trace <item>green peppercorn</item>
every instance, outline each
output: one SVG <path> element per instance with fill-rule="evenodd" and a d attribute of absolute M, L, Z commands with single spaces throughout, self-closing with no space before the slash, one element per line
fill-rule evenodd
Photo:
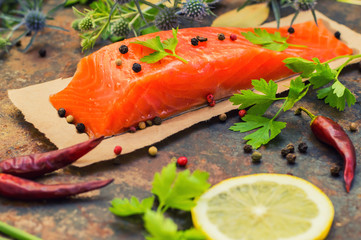
<path fill-rule="evenodd" d="M 149 155 L 154 157 L 155 156 L 156 156 L 158 151 L 156 147 L 155 146 L 151 146 L 148 150 Z"/>
<path fill-rule="evenodd" d="M 296 159 L 296 155 L 292 153 L 290 153 L 286 155 L 286 159 L 289 165 L 290 164 L 295 164 Z"/>
<path fill-rule="evenodd" d="M 252 163 L 259 163 L 261 162 L 262 154 L 260 152 L 256 151 L 254 152 L 253 152 L 251 156 L 252 160 Z"/>
<path fill-rule="evenodd" d="M 146 123 L 148 126 L 152 126 L 153 124 L 154 123 L 150 120 L 147 120 Z"/>
<path fill-rule="evenodd" d="M 153 124 L 156 125 L 161 125 L 162 121 L 162 119 L 161 118 L 157 116 L 157 118 L 156 116 L 153 120 Z"/>
<path fill-rule="evenodd" d="M 225 122 L 227 119 L 227 115 L 224 113 L 219 115 L 219 120 L 223 122 Z"/>
<path fill-rule="evenodd" d="M 146 127 L 146 123 L 142 121 L 141 123 L 140 121 L 138 125 L 139 129 L 145 129 Z"/>
<path fill-rule="evenodd" d="M 252 153 L 253 151 L 253 149 L 251 145 L 247 144 L 246 144 L 243 149 L 245 153 Z"/>
<path fill-rule="evenodd" d="M 117 66 L 121 66 L 122 64 L 122 60 L 121 59 L 117 59 L 116 58 L 115 63 Z"/>
<path fill-rule="evenodd" d="M 74 119 L 75 118 L 71 115 L 69 115 L 66 117 L 66 121 L 69 123 L 73 123 Z"/>

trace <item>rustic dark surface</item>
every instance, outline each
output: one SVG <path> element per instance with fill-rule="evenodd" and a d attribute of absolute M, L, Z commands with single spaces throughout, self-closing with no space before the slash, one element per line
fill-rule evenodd
<path fill-rule="evenodd" d="M 344 239 L 353 240 L 361 239 L 361 168 L 357 168 L 353 186 L 350 193 L 346 193 L 342 176 L 335 178 L 330 176 L 330 167 L 335 163 L 342 166 L 342 159 L 335 151 L 321 143 L 313 136 L 309 128 L 309 118 L 304 115 L 294 116 L 292 110 L 280 115 L 279 120 L 288 121 L 287 126 L 277 138 L 265 147 L 261 147 L 260 151 L 263 155 L 262 164 L 252 166 L 250 155 L 243 153 L 244 142 L 242 138 L 246 135 L 229 131 L 229 127 L 239 120 L 236 112 L 231 112 L 227 121 L 223 124 L 216 118 L 181 132 L 157 144 L 159 152 L 155 158 L 148 156 L 146 148 L 110 161 L 100 163 L 84 168 L 68 168 L 37 180 L 44 183 L 67 182 L 77 182 L 98 179 L 114 178 L 115 182 L 102 190 L 84 194 L 68 199 L 53 201 L 40 201 L 30 202 L 9 200 L 0 197 L 0 220 L 8 223 L 45 239 L 123 239 L 136 240 L 143 239 L 144 232 L 139 220 L 135 218 L 125 219 L 117 218 L 108 211 L 109 203 L 115 197 L 129 197 L 134 195 L 140 198 L 149 196 L 153 175 L 169 162 L 172 157 L 187 156 L 189 160 L 188 168 L 192 170 L 199 169 L 210 172 L 210 182 L 213 184 L 230 177 L 254 173 L 292 173 L 311 182 L 323 190 L 331 199 L 335 207 L 335 219 L 328 240 Z M 12 104 L 7 95 L 7 90 L 19 88 L 56 79 L 60 77 L 69 77 L 74 73 L 76 64 L 84 55 L 81 51 L 77 34 L 72 30 L 68 33 L 46 30 L 38 37 L 28 53 L 24 54 L 14 49 L 7 55 L 3 55 L 0 62 L 0 159 L 56 149 L 57 148 L 29 123 L 25 121 L 21 112 Z M 347 129 L 351 121 L 361 125 L 360 112 L 361 77 L 357 64 L 347 68 L 340 76 L 340 80 L 357 95 L 357 103 L 343 112 L 339 112 L 317 100 L 315 92 L 311 90 L 301 103 L 313 112 L 331 117 Z M 356 31 L 361 33 L 361 7 L 327 0 L 318 0 L 317 9 L 332 19 L 346 25 Z M 303 140 L 309 147 L 307 154 L 296 153 L 298 162 L 291 167 L 280 155 L 280 150 L 290 142 L 297 144 Z M 54 23 L 68 29 L 74 17 L 70 8 L 57 13 Z M 359 131 L 353 132 L 348 131 L 350 137 L 354 142 L 359 160 L 361 151 L 361 135 Z M 219 13 L 238 6 L 237 0 L 224 0 L 215 11 Z M 173 215 L 182 229 L 191 225 L 189 214 Z M 45 47 L 47 51 L 47 58 L 39 58 L 38 50 Z M 46 8 L 54 5 L 56 1 L 48 1 Z M 276 111 L 279 105 L 275 104 L 270 111 Z M 23 46 L 27 43 L 24 39 Z"/>

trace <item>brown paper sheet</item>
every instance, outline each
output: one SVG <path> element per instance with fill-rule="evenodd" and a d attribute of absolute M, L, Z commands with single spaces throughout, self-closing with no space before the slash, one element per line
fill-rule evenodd
<path fill-rule="evenodd" d="M 48 100 L 50 94 L 56 93 L 66 87 L 72 78 L 60 79 L 20 89 L 12 90 L 8 91 L 9 98 L 24 115 L 26 121 L 30 122 L 60 149 L 79 143 L 88 139 L 87 134 L 77 134 L 74 125 L 67 123 L 63 118 L 59 118 L 57 113 Z M 113 150 L 116 145 L 120 145 L 123 149 L 122 154 L 129 153 L 143 147 L 151 145 L 162 140 L 195 124 L 209 119 L 222 113 L 228 112 L 237 108 L 228 101 L 224 101 L 216 104 L 213 108 L 206 107 L 198 110 L 189 112 L 165 121 L 160 126 L 153 126 L 134 133 L 129 133 L 105 139 L 98 147 L 77 161 L 73 165 L 81 167 L 100 161 L 111 159 L 115 157 Z M 319 12 L 317 12 L 317 17 L 323 20 L 328 28 L 332 31 L 340 31 L 342 34 L 342 39 L 349 47 L 353 48 L 355 54 L 361 53 L 361 34 L 356 33 L 347 27 L 339 24 L 331 20 Z M 304 13 L 300 13 L 295 23 L 313 20 L 312 15 L 308 12 Z M 278 92 L 286 91 L 289 84 L 290 79 L 285 79 L 278 82 L 279 87 Z M 281 19 L 281 25 L 289 25 L 292 15 Z M 345 60 L 339 60 L 330 64 L 334 67 L 341 65 Z M 263 25 L 269 27 L 276 27 L 276 22 Z"/>

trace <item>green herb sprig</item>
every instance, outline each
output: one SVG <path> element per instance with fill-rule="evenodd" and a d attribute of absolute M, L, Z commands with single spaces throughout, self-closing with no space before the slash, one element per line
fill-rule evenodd
<path fill-rule="evenodd" d="M 322 88 L 316 92 L 319 99 L 324 99 L 325 103 L 341 111 L 345 109 L 346 103 L 349 107 L 356 102 L 355 96 L 339 81 L 338 77 L 343 68 L 351 61 L 361 57 L 361 55 L 354 55 L 352 56 L 340 56 L 322 63 L 316 58 L 311 61 L 301 58 L 288 58 L 284 60 L 285 65 L 296 73 L 302 74 L 290 82 L 288 97 L 276 97 L 278 86 L 272 80 L 267 83 L 264 79 L 251 81 L 254 89 L 261 93 L 257 93 L 250 90 L 241 90 L 239 94 L 234 94 L 229 100 L 235 105 L 240 105 L 239 109 L 249 108 L 247 115 L 242 118 L 243 122 L 237 123 L 229 128 L 233 131 L 246 132 L 257 129 L 253 133 L 249 134 L 244 137 L 253 148 L 257 148 L 268 143 L 278 135 L 280 134 L 282 129 L 286 128 L 286 122 L 277 121 L 275 120 L 283 110 L 283 112 L 291 109 L 295 103 L 299 101 L 306 95 L 310 85 L 315 89 Z M 270 118 L 263 116 L 271 105 L 277 101 L 283 101 L 282 105 L 274 116 Z M 332 70 L 328 63 L 341 58 L 349 58 L 341 66 Z M 310 83 L 306 84 L 302 80 L 308 79 Z"/>
<path fill-rule="evenodd" d="M 283 51 L 289 47 L 290 46 L 302 48 L 307 48 L 307 46 L 302 45 L 298 45 L 287 43 L 287 41 L 288 37 L 282 37 L 280 33 L 281 32 L 276 32 L 273 34 L 269 33 L 264 29 L 255 28 L 254 32 L 248 31 L 250 32 L 243 32 L 242 34 L 246 39 L 252 43 L 257 45 L 261 45 L 264 48 L 276 51 Z"/>
<path fill-rule="evenodd" d="M 144 226 L 148 233 L 146 240 L 203 240 L 207 238 L 199 231 L 193 228 L 183 231 L 179 231 L 173 220 L 164 216 L 164 214 L 169 208 L 178 209 L 186 211 L 190 211 L 196 204 L 195 199 L 207 190 L 210 186 L 208 181 L 209 175 L 207 172 L 195 171 L 191 174 L 189 170 L 185 170 L 177 173 L 176 168 L 176 163 L 172 162 L 163 168 L 161 172 L 155 174 L 152 184 L 152 193 L 158 197 L 159 203 L 155 211 L 152 209 L 155 197 L 153 196 L 140 200 L 133 195 L 130 199 L 124 198 L 123 199 L 117 198 L 113 199 L 111 203 L 113 205 L 109 209 L 112 213 L 118 216 L 123 217 L 134 215 L 141 215 L 144 222 Z"/>
<path fill-rule="evenodd" d="M 165 57 L 168 56 L 172 56 L 177 58 L 183 62 L 188 64 L 188 61 L 181 57 L 176 54 L 175 51 L 176 47 L 178 43 L 177 35 L 178 29 L 172 29 L 173 38 L 169 38 L 163 41 L 164 42 L 161 41 L 159 35 L 154 38 L 148 39 L 145 41 L 140 41 L 138 40 L 130 43 L 137 44 L 150 48 L 156 51 L 139 59 L 143 62 L 150 63 L 154 63 L 159 61 Z M 167 52 L 166 50 L 168 50 L 172 52 L 172 53 Z"/>

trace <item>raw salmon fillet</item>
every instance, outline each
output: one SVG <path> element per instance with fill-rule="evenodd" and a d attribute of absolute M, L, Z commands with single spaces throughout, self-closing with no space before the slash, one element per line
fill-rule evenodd
<path fill-rule="evenodd" d="M 298 56 L 308 59 L 316 57 L 323 61 L 342 55 L 352 54 L 352 50 L 339 40 L 319 21 L 318 28 L 312 21 L 294 25 L 295 33 L 290 35 L 287 31 L 288 27 L 277 29 L 266 28 L 269 33 L 280 31 L 282 36 L 289 36 L 288 43 L 308 46 L 305 48 L 290 47 L 282 52 L 265 49 L 260 46 L 252 44 L 241 35 L 242 32 L 253 31 L 253 29 L 225 28 L 218 28 L 212 27 L 179 29 L 177 37 L 179 41 L 176 50 L 177 54 L 188 61 L 188 65 L 174 57 L 168 56 L 156 63 L 141 63 L 140 58 L 153 52 L 150 48 L 129 42 L 137 40 L 143 41 L 158 36 L 163 40 L 173 37 L 171 31 L 158 32 L 126 40 L 109 45 L 82 59 L 72 80 L 64 90 L 50 96 L 50 101 L 56 109 L 64 108 L 68 115 L 72 115 L 77 123 L 84 123 L 88 137 L 109 136 L 126 131 L 132 126 L 136 126 L 139 122 L 149 120 L 157 116 L 163 119 L 207 102 L 205 97 L 209 94 L 213 94 L 216 99 L 227 97 L 241 89 L 251 88 L 251 79 L 263 78 L 267 80 L 275 80 L 294 74 L 282 62 L 285 58 Z M 208 41 L 200 42 L 198 46 L 192 46 L 191 39 L 197 36 L 206 37 Z M 121 54 L 119 50 L 120 45 L 128 45 L 129 53 Z M 137 73 L 132 70 L 133 63 L 140 63 L 142 70 Z M 225 41 L 218 40 L 218 33 L 223 33 L 226 37 Z M 114 64 L 117 57 L 123 61 L 121 67 Z M 234 41 L 230 40 L 230 34 L 236 34 L 238 38 Z"/>

